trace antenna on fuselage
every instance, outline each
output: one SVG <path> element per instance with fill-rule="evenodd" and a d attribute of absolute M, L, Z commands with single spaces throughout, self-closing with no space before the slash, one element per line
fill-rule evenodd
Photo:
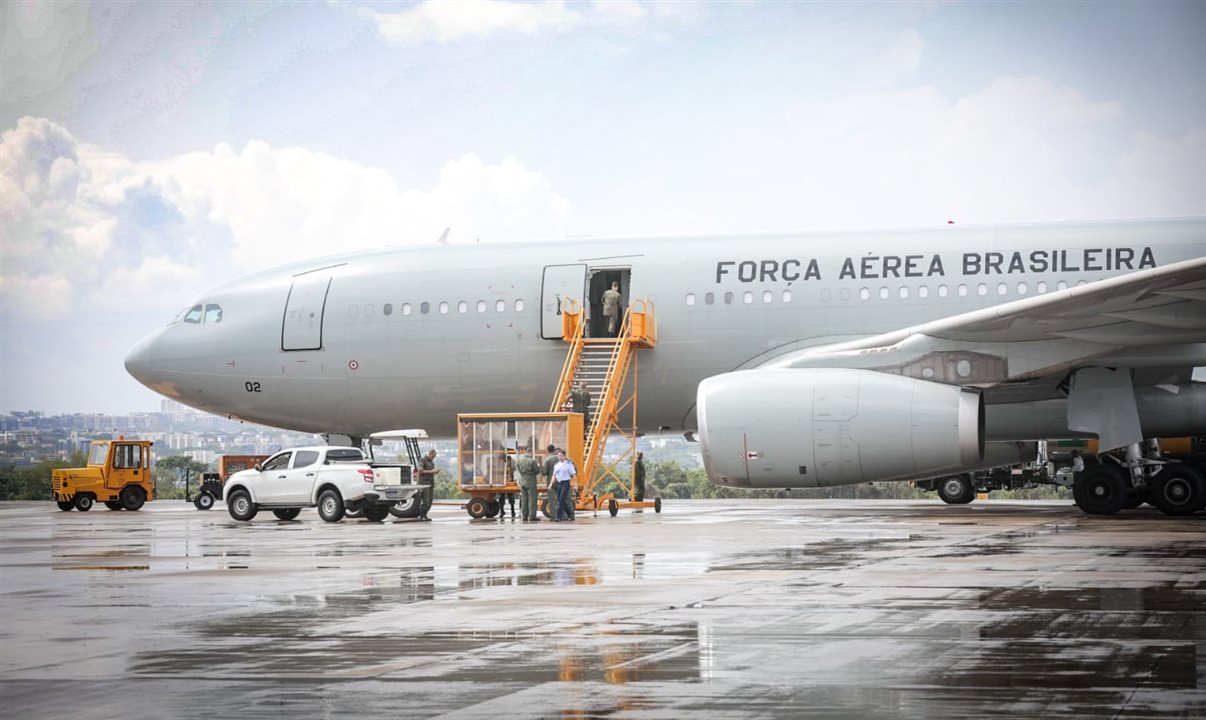
<path fill-rule="evenodd" d="M 450 226 L 445 228 L 445 229 L 436 242 L 439 244 L 446 245 L 448 244 L 448 238 L 450 230 Z"/>

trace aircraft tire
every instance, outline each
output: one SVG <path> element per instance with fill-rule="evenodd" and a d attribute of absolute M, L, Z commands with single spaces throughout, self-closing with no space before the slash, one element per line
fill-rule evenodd
<path fill-rule="evenodd" d="M 1149 497 L 1149 493 L 1147 488 L 1137 488 L 1133 487 L 1127 490 L 1126 497 L 1123 507 L 1126 509 L 1133 509 L 1138 507 L 1148 501 Z"/>
<path fill-rule="evenodd" d="M 975 498 L 975 488 L 967 475 L 952 475 L 939 481 L 937 485 L 937 491 L 940 498 L 947 504 L 968 504 Z"/>
<path fill-rule="evenodd" d="M 285 521 L 291 521 L 297 518 L 301 512 L 301 508 L 286 508 L 282 509 L 277 509 L 273 510 L 273 514 L 280 520 Z"/>
<path fill-rule="evenodd" d="M 62 511 L 71 511 L 74 507 L 74 501 L 61 501 L 56 501 L 58 508 Z"/>
<path fill-rule="evenodd" d="M 1076 475 L 1073 486 L 1073 492 L 1076 505 L 1089 515 L 1106 515 L 1115 514 L 1124 507 L 1127 499 L 1127 477 L 1120 467 L 1102 464 L 1091 466 Z"/>
<path fill-rule="evenodd" d="M 74 499 L 74 507 L 81 512 L 86 512 L 90 510 L 94 503 L 94 499 L 91 495 L 85 494 L 77 494 Z"/>
<path fill-rule="evenodd" d="M 229 513 L 233 519 L 241 521 L 251 521 L 256 515 L 258 510 L 252 501 L 248 492 L 244 490 L 237 490 L 229 495 L 227 506 Z"/>
<path fill-rule="evenodd" d="M 366 521 L 376 523 L 382 522 L 385 518 L 389 517 L 391 505 L 379 504 L 371 504 L 365 506 L 362 511 L 362 515 Z"/>
<path fill-rule="evenodd" d="M 132 485 L 128 485 L 122 489 L 119 496 L 119 500 L 124 508 L 129 511 L 137 511 L 143 506 L 146 500 L 146 492 L 140 487 Z"/>
<path fill-rule="evenodd" d="M 480 497 L 476 496 L 470 499 L 466 505 L 467 511 L 471 518 L 478 519 L 485 517 L 488 511 L 488 505 L 487 501 Z"/>
<path fill-rule="evenodd" d="M 330 489 L 324 491 L 319 495 L 318 502 L 318 512 L 320 517 L 326 522 L 334 523 L 342 520 L 346 513 L 344 503 L 341 496 L 336 490 Z"/>
<path fill-rule="evenodd" d="M 1187 515 L 1195 513 L 1206 507 L 1206 479 L 1198 469 L 1186 464 L 1176 464 L 1165 466 L 1155 477 L 1150 485 L 1149 501 L 1164 513 L 1170 515 Z"/>

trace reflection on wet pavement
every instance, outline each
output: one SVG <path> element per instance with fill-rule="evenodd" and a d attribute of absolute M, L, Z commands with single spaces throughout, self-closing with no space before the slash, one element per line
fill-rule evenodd
<path fill-rule="evenodd" d="M 1206 545 L 1201 518 L 1170 518 L 1144 511 L 1102 522 L 1059 503 L 986 503 L 952 508 L 934 502 L 719 502 L 671 503 L 663 514 L 582 515 L 574 526 L 470 523 L 454 508 L 438 508 L 436 523 L 322 523 L 309 511 L 295 523 L 234 523 L 224 516 L 163 502 L 138 513 L 60 513 L 47 503 L 0 505 L 0 715 L 7 717 L 369 717 L 912 717 L 1200 717 L 1206 714 Z"/>

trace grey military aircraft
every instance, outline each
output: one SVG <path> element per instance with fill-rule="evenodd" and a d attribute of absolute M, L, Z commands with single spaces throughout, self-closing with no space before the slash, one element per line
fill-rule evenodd
<path fill-rule="evenodd" d="M 1076 501 L 1089 513 L 1115 513 L 1135 491 L 1151 492 L 1166 512 L 1194 512 L 1206 506 L 1206 457 L 1168 458 L 1153 439 L 1206 433 L 1206 218 L 1001 226 L 945 226 L 911 230 L 474 245 L 442 244 L 356 252 L 259 271 L 212 288 L 130 352 L 125 367 L 142 383 L 166 397 L 212 413 L 289 429 L 361 438 L 386 427 L 419 426 L 438 436 L 452 436 L 457 412 L 529 412 L 546 408 L 566 355 L 560 314 L 571 300 L 588 307 L 590 333 L 605 334 L 599 298 L 616 281 L 626 301 L 647 298 L 656 309 L 659 343 L 641 358 L 641 428 L 697 436 L 711 481 L 739 487 L 807 487 L 922 478 L 1018 461 L 1021 440 L 1091 437 L 1121 460 L 1096 464 L 1076 477 Z"/>

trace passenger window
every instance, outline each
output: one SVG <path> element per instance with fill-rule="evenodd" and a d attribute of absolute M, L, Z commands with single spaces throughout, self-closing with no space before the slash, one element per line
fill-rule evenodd
<path fill-rule="evenodd" d="M 752 304 L 754 299 L 752 292 L 746 291 L 743 295 L 743 302 L 746 304 Z"/>
<path fill-rule="evenodd" d="M 516 299 L 514 306 L 516 312 L 521 312 L 524 310 L 525 306 L 523 299 Z"/>
<path fill-rule="evenodd" d="M 459 301 L 457 307 L 458 313 L 463 314 L 467 312 L 468 306 L 466 301 Z"/>
<path fill-rule="evenodd" d="M 849 301 L 851 296 L 850 289 L 846 287 L 840 288 L 839 296 L 842 301 Z"/>
<path fill-rule="evenodd" d="M 292 455 L 292 451 L 286 451 L 272 457 L 265 461 L 261 467 L 262 471 L 266 471 L 287 469 L 290 459 Z"/>
<path fill-rule="evenodd" d="M 997 295 L 1003 296 L 1007 294 L 1008 289 L 1006 283 L 1002 282 L 997 285 Z"/>
<path fill-rule="evenodd" d="M 735 295 L 731 292 L 726 292 L 724 295 L 724 304 L 732 304 Z"/>
<path fill-rule="evenodd" d="M 959 297 L 963 297 L 967 296 L 968 292 L 968 287 L 964 284 L 959 284 L 957 289 L 957 293 Z"/>
<path fill-rule="evenodd" d="M 1028 286 L 1026 282 L 1019 282 L 1017 287 L 1017 291 L 1019 295 L 1023 295 L 1027 294 L 1028 290 Z"/>
<path fill-rule="evenodd" d="M 918 287 L 918 295 L 920 298 L 924 298 L 928 297 L 928 286 L 924 285 Z"/>
<path fill-rule="evenodd" d="M 879 295 L 880 299 L 884 299 L 884 300 L 888 299 L 889 295 L 889 291 L 886 286 L 882 286 L 879 290 Z"/>
<path fill-rule="evenodd" d="M 500 299 L 496 301 L 495 306 L 496 312 L 501 313 L 505 311 L 506 304 L 505 301 Z"/>
<path fill-rule="evenodd" d="M 187 323 L 199 324 L 202 320 L 202 305 L 195 305 L 184 316 L 183 320 Z"/>
<path fill-rule="evenodd" d="M 705 294 L 704 300 L 706 305 L 713 305 L 715 301 L 715 295 L 712 291 Z"/>
<path fill-rule="evenodd" d="M 1036 292 L 1040 294 L 1044 294 L 1047 292 L 1048 288 L 1046 281 L 1039 281 L 1036 285 Z"/>
<path fill-rule="evenodd" d="M 685 299 L 687 306 L 694 306 L 696 301 L 695 295 L 692 293 L 687 293 Z"/>
<path fill-rule="evenodd" d="M 420 312 L 423 314 L 428 314 L 430 309 L 430 303 L 425 301 L 426 302 L 421 303 L 420 308 Z"/>
<path fill-rule="evenodd" d="M 783 290 L 781 297 L 783 303 L 790 303 L 792 299 L 792 294 L 790 290 Z M 831 296 L 831 292 L 827 289 L 822 290 L 822 300 L 828 301 Z"/>
<path fill-rule="evenodd" d="M 318 451 L 297 451 L 294 455 L 294 461 L 292 467 L 296 469 L 308 467 L 315 464 L 319 457 Z"/>
<path fill-rule="evenodd" d="M 763 292 L 762 299 L 763 303 L 767 304 L 771 302 L 773 298 L 773 294 L 768 290 Z"/>
<path fill-rule="evenodd" d="M 898 289 L 898 294 L 900 298 L 904 299 L 909 297 L 909 290 L 907 286 L 900 285 Z"/>
<path fill-rule="evenodd" d="M 868 300 L 870 296 L 870 292 L 868 288 L 862 287 L 859 292 L 860 299 L 864 300 Z"/>
<path fill-rule="evenodd" d="M 412 310 L 412 306 L 408 303 L 404 303 L 401 309 L 402 315 L 407 316 L 411 314 Z"/>
<path fill-rule="evenodd" d="M 1058 291 L 1062 291 L 1067 290 L 1068 286 L 1066 281 L 1061 280 L 1057 283 L 1056 288 Z"/>
<path fill-rule="evenodd" d="M 205 305 L 204 323 L 216 323 L 221 322 L 223 315 L 222 308 L 217 304 L 209 304 Z"/>
<path fill-rule="evenodd" d="M 449 304 L 445 301 L 441 301 L 439 305 L 439 310 L 440 314 L 447 314 L 449 308 Z"/>
<path fill-rule="evenodd" d="M 392 315 L 393 310 L 393 306 L 390 302 L 383 305 L 383 313 L 386 317 Z"/>
<path fill-rule="evenodd" d="M 483 300 L 479 300 L 476 304 L 476 308 L 478 313 L 482 313 L 486 312 L 487 306 L 486 302 Z"/>
<path fill-rule="evenodd" d="M 356 304 L 351 304 L 348 309 L 348 315 L 350 318 L 354 318 L 358 316 L 359 312 L 359 306 Z"/>
<path fill-rule="evenodd" d="M 979 296 L 986 296 L 988 292 L 988 286 L 984 283 L 979 283 L 977 287 L 977 292 Z"/>
<path fill-rule="evenodd" d="M 937 293 L 939 297 L 947 297 L 948 293 L 948 288 L 944 284 L 940 284 L 937 289 Z"/>

